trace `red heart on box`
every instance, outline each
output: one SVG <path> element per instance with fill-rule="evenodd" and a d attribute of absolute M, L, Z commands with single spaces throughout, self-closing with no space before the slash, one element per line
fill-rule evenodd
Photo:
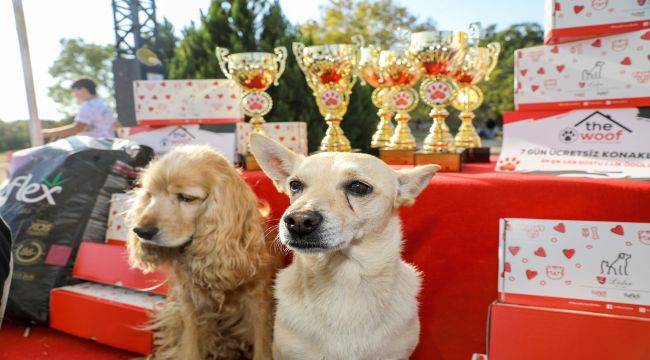
<path fill-rule="evenodd" d="M 538 271 L 530 270 L 526 270 L 526 275 L 529 280 L 530 280 L 536 277 L 538 273 L 536 272 Z"/>
<path fill-rule="evenodd" d="M 537 70 L 537 74 L 545 74 L 545 71 L 543 67 L 541 67 Z"/>
<path fill-rule="evenodd" d="M 209 99 L 210 98 L 209 94 L 205 94 L 207 95 L 204 95 L 204 99 Z"/>
<path fill-rule="evenodd" d="M 217 95 L 219 99 L 223 98 L 224 94 L 220 93 L 218 94 Z"/>
<path fill-rule="evenodd" d="M 166 100 L 167 99 L 170 99 L 172 97 L 170 96 L 172 95 L 169 94 L 165 95 Z"/>
<path fill-rule="evenodd" d="M 560 65 L 556 66 L 557 71 L 561 73 L 565 68 L 565 65 Z"/>
<path fill-rule="evenodd" d="M 546 253 L 543 247 L 540 247 L 533 253 L 537 256 L 542 257 L 546 257 Z"/>
<path fill-rule="evenodd" d="M 559 223 L 553 227 L 553 229 L 561 233 L 565 233 L 566 229 L 564 223 Z"/>
<path fill-rule="evenodd" d="M 504 265 L 504 271 L 507 272 L 511 272 L 511 264 L 509 262 L 505 262 Z"/>
<path fill-rule="evenodd" d="M 552 47 L 550 51 L 552 52 L 550 53 L 556 53 L 556 55 L 559 51 L 559 50 L 558 46 L 553 46 L 555 47 Z"/>
<path fill-rule="evenodd" d="M 527 69 L 524 69 L 520 70 L 521 75 L 524 76 L 527 74 Z"/>
<path fill-rule="evenodd" d="M 650 40 L 650 31 L 645 32 L 642 36 L 641 34 L 641 39 L 646 40 Z"/>
<path fill-rule="evenodd" d="M 646 0 L 637 0 L 637 2 L 639 5 L 640 6 L 644 6 L 646 2 Z"/>
<path fill-rule="evenodd" d="M 623 236 L 624 234 L 624 230 L 622 226 L 620 225 L 618 225 L 610 229 L 611 232 L 618 235 Z"/>
<path fill-rule="evenodd" d="M 606 277 L 602 276 L 597 276 L 597 281 L 601 284 L 605 284 L 606 280 Z"/>
<path fill-rule="evenodd" d="M 187 86 L 192 86 L 192 81 L 189 81 L 187 82 L 186 83 Z"/>
<path fill-rule="evenodd" d="M 563 249 L 563 254 L 569 259 L 570 259 L 574 256 L 575 252 L 575 249 Z"/>
<path fill-rule="evenodd" d="M 520 249 L 520 247 L 518 246 L 511 246 L 507 248 L 513 256 L 516 256 L 518 253 Z"/>
<path fill-rule="evenodd" d="M 574 13 L 577 14 L 584 10 L 584 6 L 578 5 L 577 5 L 573 7 Z"/>
<path fill-rule="evenodd" d="M 161 87 L 165 87 L 166 86 L 166 82 L 162 81 L 164 82 L 161 82 L 160 86 L 161 84 Z"/>
<path fill-rule="evenodd" d="M 593 41 L 591 45 L 594 47 L 601 47 L 602 43 L 600 39 L 596 39 L 598 40 Z"/>
<path fill-rule="evenodd" d="M 150 106 L 149 105 L 148 110 L 150 112 L 154 110 L 154 107 Z"/>
<path fill-rule="evenodd" d="M 538 90 L 539 86 L 536 85 L 532 85 L 531 88 L 532 91 L 534 92 Z"/>
<path fill-rule="evenodd" d="M 140 95 L 137 97 L 141 100 L 142 100 L 146 97 L 144 95 Z"/>
<path fill-rule="evenodd" d="M 237 98 L 236 97 L 236 94 L 233 93 L 233 95 L 232 93 L 230 97 L 233 99 Z"/>
<path fill-rule="evenodd" d="M 152 98 L 153 100 L 157 100 L 158 99 L 156 95 L 153 95 Z"/>
<path fill-rule="evenodd" d="M 585 82 L 579 82 L 578 84 L 580 88 L 583 88 L 585 86 Z"/>
<path fill-rule="evenodd" d="M 227 107 L 227 110 L 231 110 L 232 108 L 231 104 L 230 106 L 229 104 Z"/>
<path fill-rule="evenodd" d="M 561 6 L 559 2 L 555 2 L 554 5 L 554 10 L 557 11 L 561 11 Z"/>
<path fill-rule="evenodd" d="M 631 65 L 631 61 L 630 57 L 625 57 L 621 62 L 622 65 Z"/>

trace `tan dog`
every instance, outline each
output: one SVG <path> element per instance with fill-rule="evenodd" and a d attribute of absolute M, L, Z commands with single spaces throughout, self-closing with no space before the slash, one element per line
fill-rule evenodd
<path fill-rule="evenodd" d="M 412 204 L 417 195 L 426 187 L 438 168 L 432 165 L 397 171 L 371 155 L 348 153 L 322 153 L 306 158 L 261 135 L 251 136 L 252 151 L 261 167 L 275 183 L 279 190 L 290 195 L 291 203 L 280 223 L 280 241 L 294 251 L 293 264 L 277 273 L 275 296 L 278 302 L 274 330 L 273 354 L 276 360 L 313 359 L 408 359 L 419 340 L 418 297 L 421 282 L 418 271 L 400 258 L 402 240 L 401 225 L 397 210 L 399 206 Z"/>
<path fill-rule="evenodd" d="M 153 326 L 155 333 L 155 359 L 195 360 L 210 359 L 238 359 L 244 356 L 258 360 L 269 359 L 271 355 L 273 304 L 271 289 L 274 264 L 266 245 L 256 197 L 234 168 L 219 154 L 207 146 L 186 146 L 177 148 L 150 164 L 142 176 L 135 203 L 130 210 L 130 217 L 133 227 L 127 242 L 131 264 L 148 272 L 162 265 L 170 266 L 172 287 L 164 305 L 156 314 Z"/>

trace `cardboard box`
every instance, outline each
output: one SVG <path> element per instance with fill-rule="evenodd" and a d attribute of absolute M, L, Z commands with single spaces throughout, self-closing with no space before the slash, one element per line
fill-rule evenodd
<path fill-rule="evenodd" d="M 308 155 L 307 134 L 306 122 L 270 122 L 264 124 L 263 128 L 267 136 L 279 142 L 294 152 L 305 155 Z M 237 152 L 242 155 L 247 153 L 249 135 L 252 127 L 249 123 L 237 123 Z"/>
<path fill-rule="evenodd" d="M 546 0 L 545 43 L 550 44 L 564 43 L 584 39 L 635 31 L 650 27 L 650 2 L 643 0 Z"/>
<path fill-rule="evenodd" d="M 221 79 L 188 79 L 186 80 L 138 80 L 133 82 L 134 92 L 134 101 L 136 121 L 141 125 L 209 124 L 231 123 L 240 121 L 244 118 L 240 108 L 240 100 L 241 96 L 239 87 L 229 80 Z"/>
<path fill-rule="evenodd" d="M 131 267 L 128 262 L 128 253 L 124 246 L 85 242 L 82 242 L 78 252 L 73 271 L 73 277 L 79 279 L 141 291 L 154 293 L 161 295 L 166 295 L 168 291 L 169 285 L 167 281 L 168 277 L 168 273 L 163 269 L 156 270 L 155 272 L 145 274 L 140 270 Z"/>
<path fill-rule="evenodd" d="M 235 124 L 220 124 L 218 125 L 177 125 L 161 127 L 143 126 L 128 127 L 118 129 L 118 137 L 128 139 L 153 148 L 157 155 L 163 154 L 180 145 L 209 145 L 226 157 L 230 161 L 234 163 L 236 160 L 236 141 Z"/>
<path fill-rule="evenodd" d="M 515 106 L 518 111 L 555 110 L 566 110 L 584 108 L 639 107 L 650 106 L 650 63 L 647 57 L 650 46 L 650 30 L 643 30 L 629 33 L 580 41 L 558 45 L 548 45 L 515 50 Z"/>
<path fill-rule="evenodd" d="M 650 318 L 650 231 L 650 224 L 642 223 L 523 219 L 502 219 L 500 223 L 499 271 L 498 281 L 499 301 L 505 303 L 537 306 Z"/>
<path fill-rule="evenodd" d="M 52 289 L 50 299 L 50 327 L 66 333 L 96 341 L 100 343 L 145 355 L 152 353 L 153 339 L 152 332 L 144 329 L 156 304 L 164 300 L 162 296 L 144 293 L 105 285 L 89 283 L 82 284 Z"/>
<path fill-rule="evenodd" d="M 506 172 L 534 172 L 567 176 L 598 178 L 621 178 L 650 179 L 650 149 L 648 145 L 648 134 L 650 134 L 650 108 L 612 108 L 608 109 L 586 109 L 567 111 L 516 111 L 503 113 L 503 142 L 499 159 L 495 166 L 495 171 Z"/>
<path fill-rule="evenodd" d="M 488 358 L 498 360 L 567 360 L 590 359 L 645 360 L 650 359 L 650 319 L 599 314 L 497 303 L 490 305 L 488 325 Z"/>
<path fill-rule="evenodd" d="M 125 193 L 114 193 L 111 197 L 107 227 L 105 238 L 105 242 L 110 244 L 123 245 L 126 241 L 128 234 L 128 228 L 125 221 L 125 216 L 129 206 L 130 195 Z"/>

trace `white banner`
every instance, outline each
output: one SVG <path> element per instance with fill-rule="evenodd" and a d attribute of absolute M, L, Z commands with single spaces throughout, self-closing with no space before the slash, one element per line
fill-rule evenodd
<path fill-rule="evenodd" d="M 602 109 L 576 110 L 562 113 L 514 112 L 504 114 L 504 136 L 501 154 L 496 166 L 496 171 L 507 172 L 537 172 L 589 177 L 650 179 L 650 108 L 624 108 L 622 109 Z"/>

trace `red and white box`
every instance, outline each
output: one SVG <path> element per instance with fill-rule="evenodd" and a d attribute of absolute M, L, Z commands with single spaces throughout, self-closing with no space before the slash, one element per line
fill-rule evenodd
<path fill-rule="evenodd" d="M 650 51 L 650 30 L 643 30 L 624 34 L 579 41 L 565 44 L 541 46 L 515 50 L 515 92 L 514 96 L 516 109 L 521 111 L 550 110 L 564 110 L 584 108 L 635 107 L 650 106 L 650 62 L 648 58 Z"/>
<path fill-rule="evenodd" d="M 138 80 L 133 82 L 135 113 L 136 119 L 140 125 L 206 124 L 232 123 L 240 121 L 244 118 L 240 108 L 241 93 L 238 86 L 234 85 L 230 80 L 220 79 L 189 79 L 185 80 Z"/>
<path fill-rule="evenodd" d="M 50 299 L 50 327 L 80 337 L 94 340 L 100 343 L 141 354 L 151 354 L 153 345 L 153 332 L 144 328 L 148 323 L 156 305 L 164 300 L 163 296 L 105 285 L 92 283 L 83 283 L 75 285 L 52 289 Z"/>
<path fill-rule="evenodd" d="M 500 302 L 513 304 L 537 306 L 650 318 L 650 230 L 650 223 L 521 219 L 502 219 L 500 223 L 499 274 L 498 281 Z"/>
<path fill-rule="evenodd" d="M 153 272 L 145 274 L 141 270 L 131 267 L 128 262 L 128 253 L 126 247 L 122 246 L 87 242 L 82 242 L 78 252 L 73 271 L 73 277 L 79 279 L 141 291 L 154 293 L 161 295 L 166 295 L 168 291 L 168 273 L 164 268 L 160 268 Z"/>
<path fill-rule="evenodd" d="M 195 124 L 191 125 L 176 125 L 160 127 L 148 126 L 141 126 L 127 127 L 118 129 L 118 137 L 128 139 L 143 145 L 151 147 L 157 155 L 163 154 L 180 145 L 208 145 L 218 151 L 230 161 L 235 162 L 236 141 L 235 124 L 224 124 L 202 125 Z"/>
<path fill-rule="evenodd" d="M 128 228 L 125 221 L 126 212 L 129 208 L 130 204 L 131 195 L 127 193 L 114 193 L 111 197 L 107 227 L 105 238 L 105 243 L 122 245 L 126 242 L 128 234 Z"/>
<path fill-rule="evenodd" d="M 545 44 L 551 44 L 564 43 L 584 39 L 635 31 L 650 27 L 650 1 L 644 0 L 546 0 Z"/>
<path fill-rule="evenodd" d="M 488 325 L 488 359 L 503 360 L 567 360 L 590 359 L 645 360 L 650 359 L 650 319 L 626 316 L 598 314 L 585 312 L 498 303 L 490 305 Z"/>
<path fill-rule="evenodd" d="M 279 142 L 294 152 L 305 155 L 308 155 L 307 134 L 306 122 L 270 122 L 263 125 L 264 131 L 267 136 Z M 237 152 L 242 155 L 247 153 L 248 141 L 252 126 L 248 123 L 237 123 Z"/>
<path fill-rule="evenodd" d="M 504 130 L 502 148 L 494 170 L 504 172 L 534 172 L 567 176 L 598 178 L 623 178 L 650 179 L 650 149 L 648 145 L 648 134 L 650 134 L 650 108 L 609 108 L 607 109 L 585 109 L 566 111 L 516 111 L 503 113 Z"/>

